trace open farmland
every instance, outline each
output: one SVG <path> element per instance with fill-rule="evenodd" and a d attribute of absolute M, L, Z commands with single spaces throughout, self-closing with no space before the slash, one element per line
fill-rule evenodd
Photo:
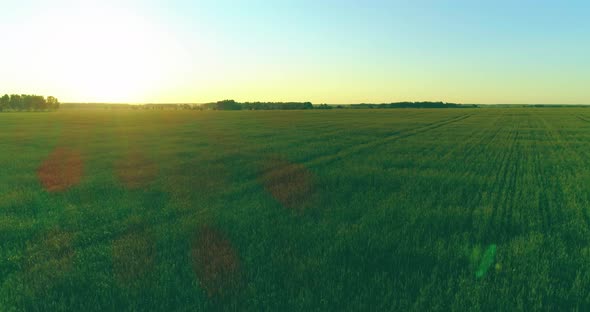
<path fill-rule="evenodd" d="M 437 310 L 590 309 L 590 110 L 582 108 L 430 109 L 201 112 L 191 111 L 63 111 L 51 113 L 6 113 L 0 115 L 0 311 L 211 310 L 355 310 Z"/>

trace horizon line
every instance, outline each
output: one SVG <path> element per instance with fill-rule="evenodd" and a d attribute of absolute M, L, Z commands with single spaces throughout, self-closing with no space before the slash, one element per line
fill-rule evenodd
<path fill-rule="evenodd" d="M 245 102 L 235 101 L 238 103 L 304 103 L 308 102 L 314 105 L 357 105 L 361 104 L 372 105 L 376 105 L 398 103 L 442 103 L 447 104 L 470 105 L 487 105 L 491 106 L 496 105 L 559 105 L 582 106 L 589 106 L 590 103 L 486 103 L 462 103 L 456 102 L 434 101 L 403 101 L 381 102 L 380 103 L 374 102 L 343 103 L 327 103 L 329 102 L 316 103 L 309 101 L 243 101 Z M 92 102 L 68 101 L 61 104 L 87 104 L 92 105 L 92 104 L 115 105 L 177 105 L 182 104 L 199 105 L 216 103 L 219 101 L 207 102 Z"/>

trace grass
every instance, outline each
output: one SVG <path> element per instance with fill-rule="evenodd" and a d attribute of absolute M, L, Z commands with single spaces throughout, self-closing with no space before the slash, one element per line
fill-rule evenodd
<path fill-rule="evenodd" d="M 468 310 L 472 311 L 542 309 L 588 310 L 590 306 L 590 112 L 582 108 L 514 109 L 273 111 L 209 112 L 62 111 L 54 113 L 0 113 L 0 311 L 92 311 L 299 310 Z"/>

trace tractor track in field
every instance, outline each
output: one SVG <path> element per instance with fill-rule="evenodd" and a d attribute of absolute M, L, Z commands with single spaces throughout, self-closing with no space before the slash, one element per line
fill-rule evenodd
<path fill-rule="evenodd" d="M 518 124 L 510 128 L 500 127 L 489 142 L 495 141 L 499 133 L 505 130 L 507 135 L 506 139 L 501 138 L 501 142 L 509 142 L 506 148 L 498 147 L 496 153 L 495 162 L 498 166 L 497 174 L 489 186 L 492 191 L 489 199 L 492 203 L 490 217 L 484 218 L 485 230 L 481 233 L 485 240 L 503 241 L 508 239 L 517 232 L 513 219 L 514 213 L 514 208 L 519 193 L 517 189 L 519 179 L 518 177 L 522 170 L 520 167 L 522 164 L 521 155 L 522 157 L 520 138 L 522 125 Z M 471 223 L 475 222 L 472 210 Z M 480 201 L 484 198 L 480 195 Z"/>
<path fill-rule="evenodd" d="M 536 167 L 538 171 L 537 177 L 539 182 L 542 186 L 542 190 L 540 194 L 539 207 L 540 211 L 542 214 L 543 228 L 542 226 L 543 233 L 551 229 L 552 223 L 552 206 L 549 198 L 547 192 L 550 186 L 547 181 L 548 174 L 545 170 L 543 165 L 544 161 L 537 154 L 536 161 Z M 560 140 L 557 139 L 553 133 L 553 129 L 549 125 L 544 119 L 540 119 L 544 127 L 547 131 L 547 136 L 556 144 L 561 145 Z"/>
<path fill-rule="evenodd" d="M 519 142 L 519 130 L 517 129 L 515 135 L 509 164 L 510 174 L 508 174 L 508 181 L 505 181 L 506 185 L 505 190 L 509 195 L 502 196 L 502 205 L 501 203 L 502 211 L 499 224 L 502 224 L 503 229 L 502 234 L 505 236 L 511 236 L 513 228 L 513 219 L 512 221 L 515 199 L 517 196 L 517 188 L 518 184 L 517 182 L 520 169 L 521 157 L 519 150 L 520 145 Z"/>
<path fill-rule="evenodd" d="M 483 198 L 482 192 L 478 192 L 474 200 L 472 208 L 470 209 L 469 216 L 466 220 L 464 227 L 465 229 L 469 230 L 473 229 L 474 225 L 474 216 L 476 208 L 481 202 Z M 490 139 L 484 136 L 479 140 L 479 143 L 484 143 L 481 149 L 482 151 L 494 141 L 503 128 L 497 127 Z M 468 153 L 466 157 L 473 154 L 475 151 L 475 146 L 471 146 Z M 471 171 L 467 170 L 466 173 L 467 174 Z M 502 117 L 498 117 L 499 120 Z"/>
<path fill-rule="evenodd" d="M 521 155 L 520 163 L 525 165 L 521 170 L 526 170 L 525 179 L 530 179 L 529 183 L 531 183 L 535 186 L 534 190 L 547 189 L 546 182 L 543 178 L 544 174 L 541 165 L 543 163 L 541 159 L 541 151 L 538 150 L 539 146 L 538 141 L 543 139 L 544 135 L 538 135 L 536 131 L 532 131 L 530 140 L 524 142 L 525 153 Z M 526 216 L 531 220 L 524 220 L 522 212 L 520 217 L 521 227 L 529 227 L 533 224 L 535 230 L 543 232 L 547 230 L 550 225 L 550 212 L 547 206 L 548 202 L 547 194 L 543 192 L 533 193 L 528 192 L 523 194 L 521 190 L 522 198 L 530 199 L 532 201 L 526 212 Z M 547 128 L 541 120 L 535 119 L 531 119 L 528 124 L 536 130 L 543 131 Z M 538 201 L 534 204 L 535 199 Z M 525 181 L 523 185 L 527 183 Z"/>
<path fill-rule="evenodd" d="M 525 175 L 523 174 L 524 170 L 526 156 L 523 151 L 524 147 L 524 142 L 522 139 L 521 141 L 523 130 L 522 118 L 516 128 L 516 134 L 514 140 L 515 147 L 513 149 L 512 173 L 508 182 L 507 190 L 510 190 L 510 196 L 503 198 L 504 202 L 503 204 L 504 212 L 501 218 L 504 222 L 503 226 L 505 230 L 504 234 L 506 239 L 509 239 L 520 233 L 519 230 L 522 230 L 522 213 L 518 212 L 518 220 L 514 220 L 514 211 L 518 203 L 518 199 L 523 197 L 523 193 L 520 184 Z"/>
<path fill-rule="evenodd" d="M 464 151 L 459 153 L 466 160 L 468 160 L 473 151 L 475 147 L 474 140 L 479 142 L 483 141 L 482 139 L 476 140 L 479 134 L 486 131 L 480 128 L 476 131 L 471 131 L 463 141 L 462 144 L 452 144 L 453 147 L 444 152 L 439 158 L 442 160 L 448 160 L 454 154 L 458 151 Z M 427 149 L 422 149 L 417 153 L 424 153 Z M 421 170 L 421 167 L 416 168 Z"/>
<path fill-rule="evenodd" d="M 493 134 L 490 140 L 485 134 L 487 129 L 483 128 L 479 128 L 479 131 L 474 131 L 469 134 L 468 139 L 465 139 L 464 144 L 455 144 L 453 148 L 440 159 L 450 158 L 458 151 L 463 160 L 462 162 L 456 162 L 462 166 L 453 168 L 451 170 L 463 170 L 462 176 L 465 177 L 469 175 L 472 171 L 470 159 L 475 152 L 477 146 L 487 146 L 497 135 L 502 128 L 498 128 Z M 473 228 L 473 218 L 476 205 L 474 204 L 477 202 L 481 202 L 482 196 L 481 192 L 478 192 L 472 202 L 472 206 L 469 210 L 468 215 L 462 224 L 458 225 L 458 229 L 461 229 L 465 231 L 471 231 Z"/>
<path fill-rule="evenodd" d="M 335 154 L 326 155 L 318 157 L 303 163 L 305 165 L 311 167 L 319 165 L 325 165 L 337 160 L 350 156 L 362 151 L 380 146 L 394 141 L 430 131 L 450 124 L 464 120 L 472 116 L 470 114 L 466 114 L 460 116 L 432 123 L 411 129 L 397 131 L 386 137 L 368 142 L 355 145 L 346 149 L 344 149 Z"/>
<path fill-rule="evenodd" d="M 474 141 L 477 137 L 476 135 L 486 130 L 478 128 L 478 130 L 470 132 L 467 136 L 462 142 L 462 144 L 453 144 L 451 148 L 447 149 L 442 153 L 439 154 L 441 160 L 445 160 L 445 158 L 451 157 L 456 151 L 460 151 L 466 146 L 468 146 L 465 153 L 459 153 L 464 156 L 468 154 L 474 147 L 471 143 L 471 145 L 468 143 Z M 415 153 L 419 154 L 430 153 L 434 150 L 431 150 L 427 147 L 423 147 L 423 148 Z M 419 167 L 416 169 L 420 169 L 423 167 Z M 424 131 L 423 133 L 428 131 Z"/>
<path fill-rule="evenodd" d="M 544 233 L 550 226 L 550 222 L 551 218 L 550 214 L 549 199 L 545 191 L 548 187 L 547 183 L 544 178 L 546 175 L 542 166 L 542 161 L 538 155 L 536 155 L 535 160 L 535 168 L 537 173 L 536 176 L 537 180 L 542 187 L 542 189 L 539 195 L 539 210 L 541 221 L 541 229 Z"/>
<path fill-rule="evenodd" d="M 358 129 L 356 128 L 351 129 L 347 128 L 345 129 L 337 127 L 336 128 L 330 127 L 326 127 L 326 130 L 322 129 L 313 129 L 318 133 L 314 135 L 314 141 L 329 140 L 335 138 L 339 135 L 346 135 L 348 131 L 355 131 Z M 406 119 L 403 121 L 420 121 L 420 119 L 414 117 L 420 117 L 420 114 L 414 114 L 405 116 Z M 313 160 L 320 157 L 324 157 L 330 155 L 325 153 L 318 155 L 313 155 L 307 160 L 303 160 L 302 163 Z M 308 139 L 296 139 L 288 143 L 291 144 L 301 144 L 308 141 Z M 409 127 L 402 129 L 401 129 L 396 132 L 403 132 L 418 129 Z M 361 130 L 366 130 L 371 128 L 366 126 L 365 128 L 361 128 Z M 379 138 L 376 140 L 382 140 L 383 138 Z M 359 143 L 361 144 L 367 144 L 366 143 Z M 389 137 L 386 134 L 385 137 Z M 423 127 L 423 125 L 419 127 Z"/>
<path fill-rule="evenodd" d="M 510 145 L 505 153 L 502 153 L 500 161 L 500 168 L 496 179 L 494 185 L 493 207 L 491 215 L 489 219 L 487 228 L 488 232 L 487 236 L 496 239 L 500 238 L 504 235 L 495 235 L 499 230 L 498 225 L 503 223 L 502 221 L 506 214 L 505 200 L 509 196 L 513 196 L 510 191 L 509 186 L 512 173 L 511 169 L 513 165 L 512 159 L 515 152 L 515 144 L 518 138 L 518 131 L 514 129 L 511 129 L 510 136 Z M 500 221 L 496 222 L 499 214 Z"/>
<path fill-rule="evenodd" d="M 452 156 L 457 155 L 464 160 L 461 162 L 456 162 L 461 164 L 452 168 L 448 168 L 449 172 L 459 171 L 463 170 L 462 175 L 464 177 L 468 175 L 471 171 L 471 169 L 464 170 L 466 165 L 470 164 L 470 158 L 476 150 L 476 146 L 481 146 L 481 144 L 488 145 L 490 141 L 488 136 L 485 135 L 487 128 L 477 127 L 478 130 L 470 132 L 467 137 L 462 140 L 460 144 L 452 144 L 453 147 L 444 152 L 438 159 L 443 163 L 452 159 L 456 159 Z M 469 211 L 469 215 L 464 222 L 457 227 L 459 229 L 471 229 L 473 225 L 473 221 L 474 207 Z M 419 171 L 425 167 L 423 163 L 416 166 L 415 171 Z M 477 193 L 478 198 L 473 200 L 474 202 L 481 201 L 481 193 Z M 417 154 L 426 153 L 426 148 L 421 149 Z M 502 128 L 499 128 L 494 132 L 493 139 Z M 450 180 L 445 183 L 452 183 Z"/>
<path fill-rule="evenodd" d="M 337 127 L 342 125 L 337 124 L 335 129 L 333 123 L 329 125 L 324 125 L 318 128 L 309 128 L 309 130 L 314 133 L 313 136 L 314 136 L 313 141 L 317 141 L 328 140 L 342 134 L 346 134 L 347 131 L 356 130 L 356 129 Z M 404 122 L 412 121 L 416 122 L 420 122 L 423 113 L 418 113 L 409 114 L 404 116 Z M 305 135 L 301 135 L 302 139 L 297 137 L 291 141 L 287 142 L 291 145 L 294 144 L 301 144 L 305 142 L 309 142 L 309 139 Z M 312 155 L 310 159 L 301 161 L 301 164 L 319 157 L 327 156 L 327 154 L 321 154 L 319 155 Z M 409 127 L 402 129 L 398 130 L 398 132 L 403 132 L 418 129 Z M 371 129 L 371 127 L 360 128 L 363 130 Z M 297 131 L 297 127 L 291 129 Z M 236 133 L 236 137 L 240 137 L 239 134 Z M 263 136 L 269 136 L 267 133 Z M 276 134 L 274 131 L 271 135 Z M 397 123 L 393 123 L 394 125 Z M 423 127 L 423 125 L 419 127 Z"/>

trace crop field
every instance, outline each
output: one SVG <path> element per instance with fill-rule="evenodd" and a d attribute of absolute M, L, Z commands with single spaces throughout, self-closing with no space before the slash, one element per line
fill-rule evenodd
<path fill-rule="evenodd" d="M 0 311 L 326 311 L 453 310 L 490 311 L 556 309 L 588 311 L 590 307 L 590 110 L 582 108 L 484 108 L 480 109 L 415 109 L 300 111 L 65 111 L 46 113 L 2 113 L 0 117 Z"/>

